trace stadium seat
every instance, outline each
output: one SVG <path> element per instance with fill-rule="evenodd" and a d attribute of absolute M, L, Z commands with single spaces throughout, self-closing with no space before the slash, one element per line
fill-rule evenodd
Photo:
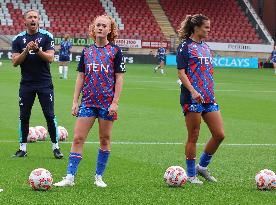
<path fill-rule="evenodd" d="M 227 42 L 234 42 L 251 43 L 260 42 L 256 33 L 254 29 L 238 4 L 236 0 L 217 0 L 214 4 L 213 0 L 192 0 L 184 0 L 180 1 L 176 0 L 161 0 L 159 1 L 169 20 L 176 31 L 177 31 L 179 27 L 182 20 L 184 20 L 185 16 L 189 14 L 202 13 L 209 17 L 211 21 L 211 29 L 215 31 L 210 33 L 208 40 L 212 41 Z M 186 9 L 174 9 L 177 8 L 183 8 L 184 5 Z M 250 34 L 250 38 L 247 38 L 247 34 Z M 252 38 L 257 36 L 257 39 Z"/>
<path fill-rule="evenodd" d="M 245 42 L 254 43 L 261 43 L 262 41 L 236 1 L 237 0 L 217 0 L 215 4 L 212 0 L 161 0 L 159 1 L 173 28 L 177 31 L 181 23 L 187 14 L 203 13 L 210 17 L 211 23 L 211 32 L 207 40 L 223 42 L 227 41 L 231 42 L 235 41 L 245 43 Z M 30 5 L 24 3 L 37 2 L 34 0 L 23 0 L 20 7 L 26 9 L 36 9 L 40 10 L 42 21 L 41 26 L 52 32 L 58 37 L 62 36 L 66 33 L 70 33 L 74 37 L 86 37 L 89 25 L 95 16 L 102 14 L 105 12 L 100 0 L 84 0 L 80 5 L 79 0 L 41 0 L 45 12 L 41 8 L 41 4 Z M 110 10 L 116 10 L 119 15 L 115 14 L 115 18 L 121 18 L 122 22 L 120 33 L 120 37 L 129 39 L 138 38 L 147 41 L 157 41 L 166 40 L 164 35 L 154 17 L 150 9 L 146 0 L 112 0 L 114 7 Z M 24 29 L 23 17 L 22 10 L 15 8 L 9 0 L 6 0 L 7 4 L 7 8 L 0 8 L 0 32 L 9 35 L 14 35 Z M 6 19 L 6 15 L 10 15 L 11 20 Z M 184 8 L 179 10 L 174 8 Z M 46 22 L 46 13 L 48 18 Z"/>

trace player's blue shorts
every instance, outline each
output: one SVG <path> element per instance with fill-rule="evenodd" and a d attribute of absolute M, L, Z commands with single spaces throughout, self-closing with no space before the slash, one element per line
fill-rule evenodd
<path fill-rule="evenodd" d="M 272 61 L 274 63 L 276 63 L 276 58 L 272 58 L 271 62 Z"/>
<path fill-rule="evenodd" d="M 185 115 L 189 112 L 193 112 L 205 114 L 211 112 L 219 111 L 220 109 L 219 110 L 219 105 L 215 103 L 201 103 L 199 104 L 186 104 L 182 105 L 182 107 L 184 115 Z"/>
<path fill-rule="evenodd" d="M 70 56 L 68 55 L 59 55 L 59 61 L 62 62 L 66 62 L 70 61 Z"/>
<path fill-rule="evenodd" d="M 165 64 L 165 58 L 161 57 L 162 58 L 159 57 L 158 59 L 158 63 L 164 62 Z"/>
<path fill-rule="evenodd" d="M 78 117 L 93 117 L 100 118 L 104 120 L 107 120 L 112 121 L 117 120 L 117 113 L 113 115 L 107 115 L 110 113 L 106 110 L 101 108 L 91 107 L 86 107 L 82 105 L 80 105 L 78 113 Z"/>

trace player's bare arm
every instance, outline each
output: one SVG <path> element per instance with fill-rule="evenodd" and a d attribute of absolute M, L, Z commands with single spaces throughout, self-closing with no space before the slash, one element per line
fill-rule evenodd
<path fill-rule="evenodd" d="M 111 115 L 115 114 L 118 110 L 118 105 L 120 96 L 122 91 L 123 83 L 123 78 L 124 74 L 122 73 L 116 73 L 115 76 L 116 77 L 115 90 L 114 97 L 112 103 L 109 108 L 109 114 Z"/>
<path fill-rule="evenodd" d="M 22 53 L 13 53 L 12 58 L 12 60 L 13 66 L 17 66 L 24 62 L 25 59 L 29 51 L 32 50 L 32 49 L 34 42 L 32 41 L 28 43 L 26 47 Z"/>
<path fill-rule="evenodd" d="M 45 51 L 45 52 L 40 49 L 39 49 L 38 53 L 37 51 L 38 56 L 42 58 L 42 60 L 47 61 L 45 62 L 52 63 L 54 60 L 54 50 L 49 50 Z"/>
<path fill-rule="evenodd" d="M 12 58 L 12 63 L 14 67 L 15 65 L 15 67 L 21 64 L 25 59 L 28 53 L 27 49 L 25 50 L 21 53 L 13 53 Z"/>
<path fill-rule="evenodd" d="M 74 97 L 73 97 L 72 114 L 74 116 L 76 116 L 78 112 L 78 101 L 80 94 L 83 84 L 84 80 L 84 74 L 83 72 L 79 72 L 77 78 L 75 86 Z"/>
<path fill-rule="evenodd" d="M 35 42 L 33 46 L 33 49 L 36 53 L 37 51 L 37 54 L 40 58 L 48 63 L 52 63 L 54 60 L 54 50 L 50 50 L 44 51 L 41 50 L 36 42 Z"/>
<path fill-rule="evenodd" d="M 178 69 L 178 76 L 184 86 L 191 92 L 192 96 L 193 99 L 197 101 L 197 103 L 203 103 L 204 101 L 204 100 L 200 93 L 197 92 L 191 84 L 186 74 L 185 75 L 185 71 L 184 69 L 180 69 L 179 71 Z"/>

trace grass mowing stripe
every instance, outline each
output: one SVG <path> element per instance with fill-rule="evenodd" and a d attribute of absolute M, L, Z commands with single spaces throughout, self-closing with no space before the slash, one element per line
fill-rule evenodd
<path fill-rule="evenodd" d="M 186 143 L 180 142 L 139 142 L 121 141 L 115 141 L 111 143 L 115 145 L 183 145 Z M 237 147 L 242 146 L 240 147 L 249 146 L 270 146 L 276 146 L 276 144 L 244 144 L 228 143 L 224 143 L 220 145 L 223 146 L 230 146 Z M 0 143 L 19 143 L 18 141 L 6 140 L 0 140 Z M 87 144 L 99 144 L 99 142 L 95 141 L 88 141 L 84 143 Z M 71 144 L 72 142 L 73 141 L 69 141 L 65 142 L 61 142 L 60 144 Z M 197 143 L 197 145 L 202 146 L 206 145 L 204 144 L 206 143 Z M 42 141 L 40 141 L 36 143 L 45 143 Z"/>

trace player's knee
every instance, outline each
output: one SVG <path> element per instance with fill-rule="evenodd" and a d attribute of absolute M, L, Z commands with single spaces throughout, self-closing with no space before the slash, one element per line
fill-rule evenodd
<path fill-rule="evenodd" d="M 55 116 L 51 114 L 46 114 L 44 115 L 47 122 L 48 123 L 54 123 Z"/>
<path fill-rule="evenodd" d="M 55 115 L 54 114 L 49 112 L 48 114 L 48 112 L 44 112 L 44 116 L 46 120 L 47 124 L 54 124 L 55 122 Z"/>
<path fill-rule="evenodd" d="M 214 135 L 214 137 L 217 141 L 222 142 L 224 140 L 225 136 L 224 131 L 221 131 L 219 132 Z"/>
<path fill-rule="evenodd" d="M 192 143 L 196 143 L 198 139 L 199 135 L 199 130 L 200 129 L 197 128 L 193 129 L 190 133 L 189 131 L 188 138 L 188 142 Z"/>
<path fill-rule="evenodd" d="M 74 137 L 73 144 L 78 145 L 84 144 L 85 140 L 85 137 L 79 134 L 75 134 Z"/>
<path fill-rule="evenodd" d="M 31 118 L 27 118 L 24 117 L 20 118 L 20 122 L 24 124 L 29 123 L 29 119 Z"/>
<path fill-rule="evenodd" d="M 110 145 L 110 136 L 108 135 L 104 135 L 100 137 L 100 144 L 102 147 L 106 147 Z"/>
<path fill-rule="evenodd" d="M 28 123 L 30 119 L 30 115 L 20 115 L 20 117 L 19 118 L 21 122 L 23 122 Z"/>

